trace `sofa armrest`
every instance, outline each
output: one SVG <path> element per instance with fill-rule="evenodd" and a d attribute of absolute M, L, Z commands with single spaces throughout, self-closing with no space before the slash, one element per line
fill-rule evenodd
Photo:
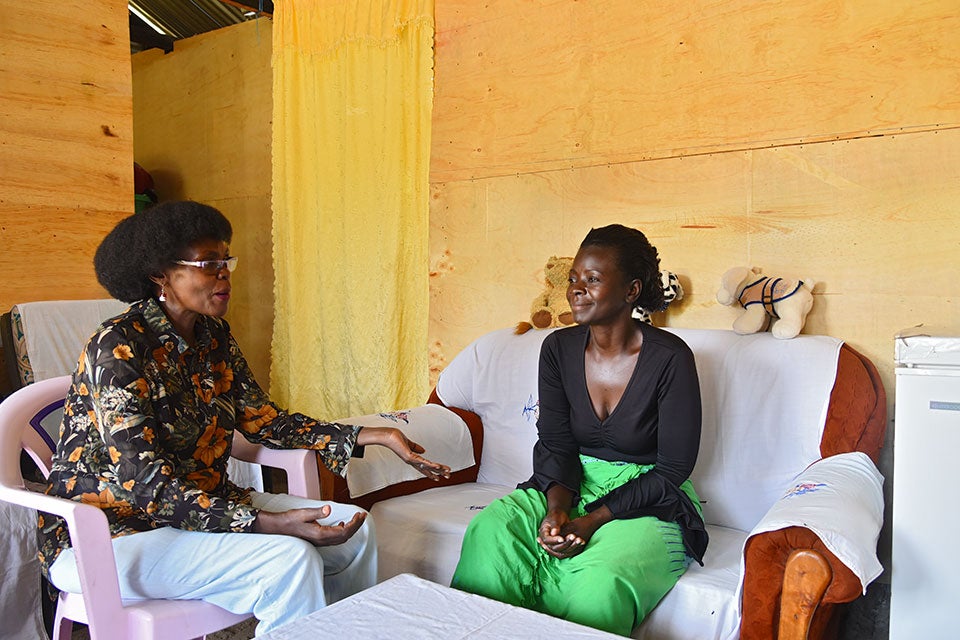
<path fill-rule="evenodd" d="M 886 397 L 885 390 L 876 366 L 867 358 L 845 343 L 841 348 L 838 356 L 836 380 L 831 393 L 828 411 L 821 440 L 820 453 L 823 458 L 851 451 L 861 451 L 868 454 L 875 464 L 879 462 L 880 450 L 884 443 L 887 424 Z"/>
<path fill-rule="evenodd" d="M 391 498 L 412 494 L 428 489 L 471 482 L 476 482 L 478 473 L 483 440 L 483 426 L 479 416 L 473 412 L 455 407 L 445 407 L 464 420 L 470 434 L 474 455 L 475 464 L 465 469 L 451 473 L 450 478 L 437 481 L 424 478 L 397 483 L 379 490 L 355 498 L 351 497 L 345 478 L 331 472 L 318 461 L 324 498 L 338 502 L 353 504 L 368 510 L 377 502 Z M 444 406 L 434 389 L 427 403 Z"/>
<path fill-rule="evenodd" d="M 865 453 L 854 452 L 822 459 L 809 467 L 797 477 L 795 483 L 764 517 L 748 538 L 744 551 L 741 636 L 742 640 L 775 637 L 782 615 L 794 615 L 783 603 L 784 583 L 803 584 L 799 578 L 788 574 L 788 570 L 808 570 L 795 563 L 793 567 L 787 562 L 796 550 L 811 550 L 823 558 L 829 567 L 829 580 L 821 597 L 800 593 L 796 596 L 807 601 L 816 612 L 811 621 L 810 637 L 817 637 L 829 619 L 832 605 L 850 601 L 864 593 L 867 585 L 881 573 L 882 568 L 876 556 L 876 547 L 883 516 L 882 476 Z"/>

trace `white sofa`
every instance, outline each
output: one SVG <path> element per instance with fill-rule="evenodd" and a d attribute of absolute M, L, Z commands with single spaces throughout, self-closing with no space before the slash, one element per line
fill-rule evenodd
<path fill-rule="evenodd" d="M 671 329 L 691 346 L 697 361 L 704 413 L 701 447 L 693 481 L 702 500 L 710 541 L 702 568 L 695 563 L 631 637 L 638 638 L 775 638 L 783 610 L 783 623 L 799 625 L 814 638 L 830 626 L 836 604 L 857 598 L 882 571 L 875 552 L 882 519 L 882 478 L 874 465 L 885 431 L 885 395 L 873 365 L 839 340 L 818 335 L 779 341 L 767 333 L 741 337 L 731 331 Z M 448 585 L 458 560 L 462 536 L 469 521 L 480 510 L 530 476 L 538 410 L 537 372 L 540 344 L 549 331 L 532 331 L 518 336 L 508 328 L 485 335 L 466 347 L 441 374 L 434 396 L 443 404 L 476 413 L 482 422 L 482 446 L 475 480 L 458 475 L 455 483 L 419 491 L 426 481 L 402 483 L 354 502 L 370 507 L 378 532 L 381 580 L 407 572 Z M 792 587 L 795 580 L 819 571 L 824 575 L 820 588 Z M 794 548 L 812 551 L 793 558 Z"/>

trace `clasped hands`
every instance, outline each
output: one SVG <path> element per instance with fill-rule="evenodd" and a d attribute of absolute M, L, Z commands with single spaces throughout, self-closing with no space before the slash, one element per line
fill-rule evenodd
<path fill-rule="evenodd" d="M 548 554 L 559 559 L 566 559 L 580 554 L 584 549 L 596 531 L 605 523 L 612 519 L 612 514 L 606 506 L 602 506 L 596 510 L 571 520 L 566 509 L 554 509 L 549 511 L 542 521 L 538 531 L 537 542 Z"/>

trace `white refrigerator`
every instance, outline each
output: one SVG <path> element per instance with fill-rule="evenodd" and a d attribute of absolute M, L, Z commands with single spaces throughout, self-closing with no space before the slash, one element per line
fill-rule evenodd
<path fill-rule="evenodd" d="M 922 327 L 900 333 L 895 340 L 896 388 L 895 401 L 890 640 L 943 639 L 960 637 L 956 614 L 960 611 L 960 510 L 955 492 L 960 484 L 960 337 L 924 334 Z"/>

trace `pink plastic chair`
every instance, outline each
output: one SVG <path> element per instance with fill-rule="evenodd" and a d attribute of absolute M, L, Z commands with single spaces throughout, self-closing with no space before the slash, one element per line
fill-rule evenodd
<path fill-rule="evenodd" d="M 26 451 L 46 477 L 50 472 L 52 452 L 40 433 L 39 420 L 53 411 L 61 409 L 70 383 L 69 375 L 33 383 L 19 390 L 0 403 L 0 500 L 61 516 L 66 520 L 77 561 L 82 594 L 60 592 L 54 627 L 54 639 L 70 640 L 73 621 L 87 624 L 92 640 L 150 639 L 155 640 L 181 640 L 199 638 L 251 618 L 251 613 L 235 614 L 209 603 L 193 600 L 121 600 L 116 566 L 106 517 L 99 508 L 74 501 L 33 492 L 25 488 L 20 469 L 20 451 Z M 249 443 L 241 435 L 234 439 L 232 453 L 236 458 L 286 470 L 289 493 L 320 500 L 320 484 L 314 452 L 301 450 L 277 451 Z"/>

